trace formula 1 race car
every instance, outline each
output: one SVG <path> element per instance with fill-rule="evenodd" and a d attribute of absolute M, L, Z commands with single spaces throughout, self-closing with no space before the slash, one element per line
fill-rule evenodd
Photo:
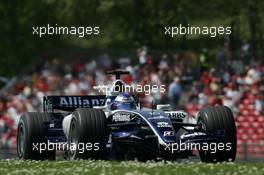
<path fill-rule="evenodd" d="M 228 107 L 222 106 L 206 107 L 200 111 L 195 118 L 182 111 L 173 111 L 168 104 L 158 104 L 155 108 L 145 108 L 141 107 L 138 95 L 123 92 L 121 87 L 125 85 L 121 78 L 121 74 L 129 74 L 129 72 L 119 70 L 107 72 L 116 76 L 116 79 L 111 86 L 112 91 L 104 95 L 80 96 L 50 96 L 44 97 L 43 106 L 44 112 L 32 112 L 24 113 L 21 117 L 18 125 L 17 144 L 17 151 L 19 159 L 28 159 L 41 160 L 45 159 L 54 160 L 56 156 L 56 150 L 63 150 L 66 159 L 123 159 L 127 160 L 136 159 L 143 161 L 156 159 L 175 160 L 179 158 L 188 158 L 194 155 L 195 150 L 199 153 L 200 157 L 203 162 L 211 162 L 234 161 L 236 156 L 236 127 L 232 112 Z"/>

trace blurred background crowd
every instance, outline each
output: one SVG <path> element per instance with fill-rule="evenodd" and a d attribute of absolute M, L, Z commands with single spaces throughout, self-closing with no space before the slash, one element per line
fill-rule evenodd
<path fill-rule="evenodd" d="M 153 99 L 155 103 L 170 103 L 175 110 L 180 109 L 187 110 L 193 117 L 203 107 L 209 105 L 224 105 L 231 108 L 236 118 L 238 127 L 242 128 L 240 142 L 244 143 L 243 139 L 245 135 L 243 124 L 239 123 L 242 119 L 244 114 L 248 118 L 252 115 L 262 118 L 255 118 L 263 122 L 264 118 L 263 110 L 264 106 L 263 91 L 264 93 L 264 67 L 263 58 L 254 58 L 250 52 L 250 45 L 246 44 L 241 46 L 240 55 L 235 58 L 230 57 L 230 51 L 227 41 L 215 56 L 214 54 L 215 59 L 211 60 L 208 54 L 208 49 L 205 48 L 199 53 L 191 51 L 164 53 L 158 57 L 150 52 L 146 46 L 139 48 L 136 52 L 135 57 L 131 57 L 111 58 L 111 56 L 105 53 L 94 59 L 89 58 L 84 55 L 68 60 L 57 58 L 44 59 L 40 63 L 34 64 L 14 82 L 1 94 L 0 101 L 0 144 L 2 148 L 16 148 L 16 133 L 18 120 L 21 113 L 29 111 L 42 111 L 43 96 L 52 95 L 81 95 L 98 94 L 98 91 L 94 90 L 93 86 L 100 84 L 106 85 L 111 82 L 113 77 L 106 76 L 105 71 L 120 68 L 130 71 L 131 75 L 122 77 L 125 83 L 132 84 L 165 85 L 166 89 L 165 93 L 158 92 L 148 95 L 140 94 L 141 98 L 141 102 L 143 106 L 150 107 Z M 257 140 L 259 144 L 264 144 L 263 129 L 260 122 L 258 122 L 258 128 L 262 129 Z M 244 142 L 249 142 L 247 137 Z M 252 123 L 256 120 L 252 118 Z"/>

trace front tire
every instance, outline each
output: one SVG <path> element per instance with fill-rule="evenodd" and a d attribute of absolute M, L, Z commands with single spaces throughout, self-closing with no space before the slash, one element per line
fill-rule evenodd
<path fill-rule="evenodd" d="M 94 159 L 98 159 L 102 158 L 102 154 L 105 148 L 107 135 L 107 127 L 105 114 L 102 110 L 90 108 L 78 108 L 73 112 L 72 119 L 70 126 L 69 136 L 69 140 L 68 142 L 70 147 L 69 154 L 69 159 L 87 159 L 89 158 Z M 89 149 L 85 149 L 88 147 L 85 145 L 88 145 Z"/>
<path fill-rule="evenodd" d="M 46 159 L 53 160 L 55 159 L 56 150 L 54 150 L 48 151 L 48 149 L 44 150 L 45 151 L 40 151 L 40 144 L 45 144 L 47 149 L 47 138 L 46 140 L 45 135 L 44 122 L 48 122 L 50 121 L 50 117 L 48 113 L 42 113 L 31 112 L 27 113 L 23 113 L 21 117 L 18 124 L 17 143 L 17 154 L 19 158 L 19 159 L 23 159 L 25 160 L 29 159 L 34 160 L 42 160 Z"/>
<path fill-rule="evenodd" d="M 211 132 L 216 130 L 221 129 L 225 130 L 225 137 L 221 141 L 217 141 L 216 144 L 223 143 L 225 144 L 225 147 L 228 143 L 229 147 L 230 148 L 226 149 L 227 147 L 223 150 L 216 150 L 216 152 L 211 154 L 210 150 L 199 150 L 200 157 L 203 162 L 213 162 L 234 161 L 236 156 L 237 141 L 236 134 L 236 130 L 235 121 L 233 115 L 231 111 L 228 107 L 224 106 L 217 106 L 213 107 L 209 106 L 201 110 L 198 114 L 198 125 L 206 132 Z M 210 142 L 207 143 L 210 144 Z"/>

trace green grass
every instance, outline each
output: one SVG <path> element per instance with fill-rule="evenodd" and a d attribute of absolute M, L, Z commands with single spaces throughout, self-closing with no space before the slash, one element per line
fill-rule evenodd
<path fill-rule="evenodd" d="M 6 174 L 4 175 L 15 174 L 46 174 L 50 175 L 55 174 L 87 174 L 91 175 L 95 174 L 108 175 L 114 174 L 123 175 L 121 174 L 128 175 L 140 174 L 145 175 L 170 175 L 168 174 L 177 175 L 175 174 L 184 175 L 190 174 L 209 175 L 224 175 L 237 175 L 241 174 L 248 175 L 264 175 L 264 163 L 229 163 L 215 164 L 193 163 L 189 162 L 185 163 L 169 162 L 148 162 L 146 163 L 130 161 L 124 161 L 120 162 L 112 161 L 92 161 L 88 160 L 86 161 L 82 160 L 78 161 L 29 161 L 7 160 L 0 160 L 0 174 Z"/>

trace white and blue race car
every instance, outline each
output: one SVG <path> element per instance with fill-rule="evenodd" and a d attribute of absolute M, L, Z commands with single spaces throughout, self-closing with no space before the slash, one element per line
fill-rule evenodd
<path fill-rule="evenodd" d="M 174 160 L 181 158 L 187 158 L 194 155 L 194 150 L 198 151 L 202 162 L 211 162 L 234 161 L 236 156 L 236 127 L 232 112 L 228 107 L 222 106 L 206 107 L 197 113 L 196 120 L 183 111 L 172 111 L 169 105 L 163 105 L 159 104 L 156 108 L 142 108 L 138 96 L 124 92 L 120 92 L 116 94 L 97 95 L 89 96 L 50 96 L 44 97 L 43 108 L 44 112 L 32 112 L 24 113 L 21 117 L 18 125 L 17 144 L 17 151 L 19 159 L 26 159 L 41 160 L 45 159 L 54 160 L 56 156 L 56 150 L 64 150 L 66 159 L 137 159 L 142 161 L 159 159 Z M 123 74 L 128 74 L 128 72 L 119 70 L 108 73 L 116 75 L 116 79 L 112 86 L 114 88 L 125 85 L 120 77 Z"/>

